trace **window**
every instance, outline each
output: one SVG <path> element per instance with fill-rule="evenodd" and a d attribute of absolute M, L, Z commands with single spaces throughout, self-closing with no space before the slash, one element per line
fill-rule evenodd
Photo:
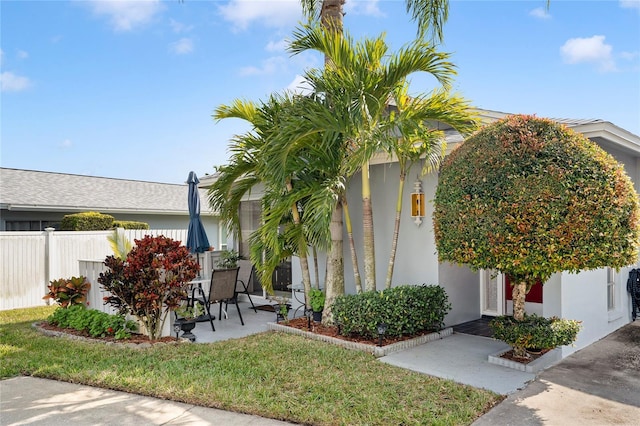
<path fill-rule="evenodd" d="M 616 309 L 616 296 L 615 298 L 616 287 L 615 283 L 616 279 L 616 273 L 615 269 L 611 268 L 607 268 L 607 307 L 608 311 L 612 311 Z"/>

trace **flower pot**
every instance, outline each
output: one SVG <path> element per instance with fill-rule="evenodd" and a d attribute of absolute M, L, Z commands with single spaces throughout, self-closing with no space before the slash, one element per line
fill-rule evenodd
<path fill-rule="evenodd" d="M 196 336 L 191 332 L 196 326 L 196 319 L 179 319 L 174 323 L 179 326 L 181 331 L 184 333 L 180 337 L 188 339 L 192 342 L 196 341 Z"/>
<path fill-rule="evenodd" d="M 277 304 L 274 305 L 274 309 L 276 314 L 276 322 L 285 321 L 289 320 L 288 319 L 288 314 L 291 307 L 291 305 L 287 303 L 287 304 L 283 305 Z M 285 309 L 282 309 L 281 306 L 285 306 Z M 285 313 L 284 311 L 286 311 L 286 315 Z"/>
<path fill-rule="evenodd" d="M 313 321 L 316 322 L 321 322 L 322 320 L 322 311 L 313 311 Z"/>

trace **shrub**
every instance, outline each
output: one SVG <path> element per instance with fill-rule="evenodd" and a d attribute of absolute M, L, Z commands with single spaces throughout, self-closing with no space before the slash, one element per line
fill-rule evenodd
<path fill-rule="evenodd" d="M 63 328 L 71 328 L 81 332 L 85 332 L 92 337 L 101 337 L 112 336 L 118 339 L 122 339 L 131 337 L 131 333 L 137 330 L 135 322 L 126 320 L 123 315 L 111 315 L 97 310 L 87 309 L 82 305 L 75 305 L 67 309 L 58 308 L 47 320 L 48 323 Z"/>
<path fill-rule="evenodd" d="M 420 286 L 404 285 L 377 292 L 368 292 L 352 295 L 343 295 L 336 298 L 332 308 L 335 322 L 339 325 L 343 335 L 357 335 L 369 338 L 374 338 L 378 336 L 377 327 L 380 322 L 386 324 L 386 331 L 385 335 L 394 337 L 413 334 L 430 330 L 438 330 L 442 328 L 444 317 L 451 308 L 446 293 L 442 287 L 433 285 L 429 286 L 424 285 Z"/>
<path fill-rule="evenodd" d="M 68 279 L 61 278 L 50 282 L 48 286 L 49 292 L 42 298 L 45 300 L 53 299 L 63 308 L 78 304 L 82 305 L 86 300 L 86 296 L 91 286 L 84 276 L 72 277 Z"/>
<path fill-rule="evenodd" d="M 149 224 L 145 222 L 115 220 L 113 223 L 113 227 L 115 228 L 132 229 L 141 229 L 146 230 L 150 229 Z"/>
<path fill-rule="evenodd" d="M 128 313 L 138 318 L 144 326 L 151 340 L 155 339 L 159 336 L 168 312 L 179 307 L 183 298 L 187 298 L 187 288 L 189 281 L 193 280 L 197 274 L 199 267 L 186 248 L 178 242 L 163 236 L 145 236 L 142 240 L 135 240 L 136 245 L 127 255 L 125 261 L 109 255 L 104 263 L 109 269 L 99 275 L 98 282 L 112 295 L 105 298 L 105 302 L 117 308 L 121 314 Z"/>
<path fill-rule="evenodd" d="M 83 231 L 106 230 L 113 228 L 114 216 L 104 214 L 97 212 L 83 212 L 64 216 L 61 222 L 61 230 L 74 231 Z"/>
<path fill-rule="evenodd" d="M 559 346 L 572 344 L 576 339 L 581 326 L 581 321 L 562 319 L 555 317 L 545 318 L 533 314 L 531 315 L 525 315 L 524 320 L 519 321 L 510 316 L 502 316 L 494 318 L 489 324 L 494 334 L 494 338 L 501 340 L 513 347 L 521 350 L 530 349 L 550 349 Z"/>

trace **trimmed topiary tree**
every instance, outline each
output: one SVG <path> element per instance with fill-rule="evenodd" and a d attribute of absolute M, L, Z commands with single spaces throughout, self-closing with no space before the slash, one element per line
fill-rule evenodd
<path fill-rule="evenodd" d="M 634 263 L 637 257 L 639 224 L 638 197 L 629 178 L 615 159 L 584 136 L 552 121 L 531 116 L 515 115 L 488 125 L 465 141 L 462 145 L 447 157 L 442 167 L 435 199 L 434 228 L 439 260 L 469 265 L 472 269 L 494 269 L 510 276 L 513 284 L 514 319 L 524 320 L 525 295 L 538 280 L 544 283 L 556 272 L 565 271 L 575 272 L 609 266 L 618 268 Z"/>

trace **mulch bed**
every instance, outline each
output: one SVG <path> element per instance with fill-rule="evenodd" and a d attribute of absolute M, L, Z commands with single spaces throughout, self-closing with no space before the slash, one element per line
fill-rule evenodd
<path fill-rule="evenodd" d="M 542 356 L 552 349 L 545 349 L 540 351 L 540 353 L 533 353 L 529 352 L 530 358 L 526 358 L 514 356 L 513 350 L 508 351 L 499 356 L 506 359 L 523 364 L 527 364 L 534 361 Z"/>
<path fill-rule="evenodd" d="M 36 324 L 36 328 L 42 329 L 75 336 L 85 338 L 88 340 L 95 340 L 104 342 L 124 344 L 145 344 L 168 343 L 175 343 L 178 339 L 169 336 L 160 338 L 155 340 L 150 340 L 148 336 L 136 333 L 132 333 L 131 337 L 127 339 L 116 339 L 112 336 L 98 337 L 91 337 L 88 333 L 69 328 L 61 328 L 46 322 L 43 322 Z"/>
<path fill-rule="evenodd" d="M 308 327 L 308 321 L 306 317 L 302 317 L 280 322 L 278 324 L 317 334 L 319 334 L 344 340 L 365 344 L 378 345 L 378 339 L 365 338 L 361 336 L 346 336 L 338 334 L 338 328 L 335 326 L 325 326 L 320 323 L 311 321 L 311 328 Z M 428 334 L 432 333 L 432 331 L 424 331 L 424 332 L 398 337 L 385 337 L 383 340 L 382 346 L 384 346 Z"/>

